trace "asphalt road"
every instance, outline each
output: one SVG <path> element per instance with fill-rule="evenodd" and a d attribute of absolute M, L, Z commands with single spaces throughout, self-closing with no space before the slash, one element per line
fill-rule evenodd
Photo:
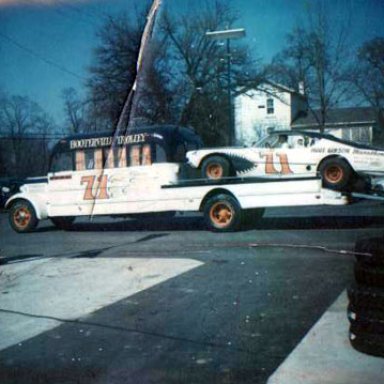
<path fill-rule="evenodd" d="M 0 383 L 168 383 L 264 383 L 352 280 L 353 248 L 357 239 L 382 235 L 384 226 L 384 205 L 373 202 L 362 202 L 346 207 L 311 207 L 267 210 L 264 219 L 238 233 L 217 234 L 206 231 L 200 216 L 180 216 L 170 220 L 143 221 L 101 218 L 93 221 L 78 220 L 71 231 L 56 230 L 48 221 L 41 224 L 35 233 L 19 235 L 11 231 L 5 214 L 0 214 Z"/>

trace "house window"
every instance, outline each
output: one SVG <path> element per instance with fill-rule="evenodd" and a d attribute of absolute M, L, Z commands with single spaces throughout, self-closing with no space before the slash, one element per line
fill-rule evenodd
<path fill-rule="evenodd" d="M 267 114 L 274 114 L 274 99 L 270 98 L 268 98 L 267 101 Z"/>

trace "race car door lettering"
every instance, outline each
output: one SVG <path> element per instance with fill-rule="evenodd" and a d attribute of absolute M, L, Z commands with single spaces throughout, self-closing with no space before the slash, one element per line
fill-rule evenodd
<path fill-rule="evenodd" d="M 108 175 L 102 175 L 97 177 L 95 176 L 83 176 L 81 179 L 81 185 L 86 184 L 86 188 L 84 193 L 83 200 L 107 199 L 109 199 L 109 196 L 107 192 Z M 98 184 L 94 192 L 95 182 L 97 178 Z"/>
<path fill-rule="evenodd" d="M 287 154 L 281 153 L 277 153 L 275 154 L 272 152 L 268 153 L 261 153 L 260 156 L 261 158 L 265 158 L 265 173 L 268 174 L 289 174 L 293 173 L 293 172 L 290 167 Z M 274 164 L 274 154 L 278 157 L 281 168 L 280 172 L 276 168 Z"/>

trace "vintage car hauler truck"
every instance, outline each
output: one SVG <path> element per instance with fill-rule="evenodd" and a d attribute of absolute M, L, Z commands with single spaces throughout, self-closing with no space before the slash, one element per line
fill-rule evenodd
<path fill-rule="evenodd" d="M 256 217 L 261 215 L 264 207 L 313 205 L 326 204 L 347 204 L 347 198 L 338 192 L 322 189 L 320 178 L 315 176 L 295 177 L 280 175 L 276 177 L 240 178 L 226 178 L 219 180 L 195 179 L 182 179 L 186 151 L 197 149 L 202 145 L 200 138 L 190 129 L 171 126 L 135 129 L 125 136 L 117 136 L 114 141 L 111 134 L 96 134 L 69 137 L 60 141 L 54 149 L 49 172 L 46 178 L 22 185 L 19 192 L 7 201 L 6 206 L 9 210 L 10 225 L 18 232 L 32 231 L 37 225 L 39 220 L 50 219 L 57 227 L 68 228 L 77 216 L 104 215 L 118 216 L 162 213 L 180 211 L 203 211 L 208 228 L 219 231 L 228 231 L 238 229 L 246 212 Z"/>

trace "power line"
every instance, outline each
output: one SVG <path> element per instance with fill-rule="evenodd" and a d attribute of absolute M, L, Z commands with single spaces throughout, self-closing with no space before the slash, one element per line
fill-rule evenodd
<path fill-rule="evenodd" d="M 109 15 L 103 12 L 103 14 L 98 14 L 94 12 L 89 11 L 85 11 L 82 9 L 78 8 L 78 7 L 65 2 L 62 0 L 56 0 L 56 2 L 60 4 L 64 7 L 71 9 L 75 12 L 84 16 L 93 21 L 96 19 L 109 16 Z M 76 1 L 75 2 L 76 4 L 80 4 Z"/>
<path fill-rule="evenodd" d="M 83 81 L 87 80 L 83 77 L 70 70 L 69 70 L 60 64 L 59 64 L 55 62 L 50 59 L 48 59 L 38 53 L 27 47 L 18 42 L 9 36 L 1 32 L 0 33 L 0 37 L 17 47 L 27 52 L 32 56 L 39 59 L 47 64 L 52 66 L 67 74 L 77 78 Z"/>
<path fill-rule="evenodd" d="M 73 19 L 68 13 L 62 11 L 72 11 L 73 15 L 73 11 L 80 15 L 80 21 L 89 25 L 93 27 L 98 27 L 98 25 L 94 22 L 94 18 L 88 14 L 84 12 L 69 4 L 59 0 L 55 0 L 57 4 L 50 6 L 50 11 L 54 12 L 60 16 L 73 21 Z M 47 5 L 43 3 L 34 3 L 33 6 L 36 6 L 42 9 L 46 9 Z M 31 6 L 30 0 L 20 0 L 28 6 Z M 83 17 L 86 16 L 86 18 Z"/>

